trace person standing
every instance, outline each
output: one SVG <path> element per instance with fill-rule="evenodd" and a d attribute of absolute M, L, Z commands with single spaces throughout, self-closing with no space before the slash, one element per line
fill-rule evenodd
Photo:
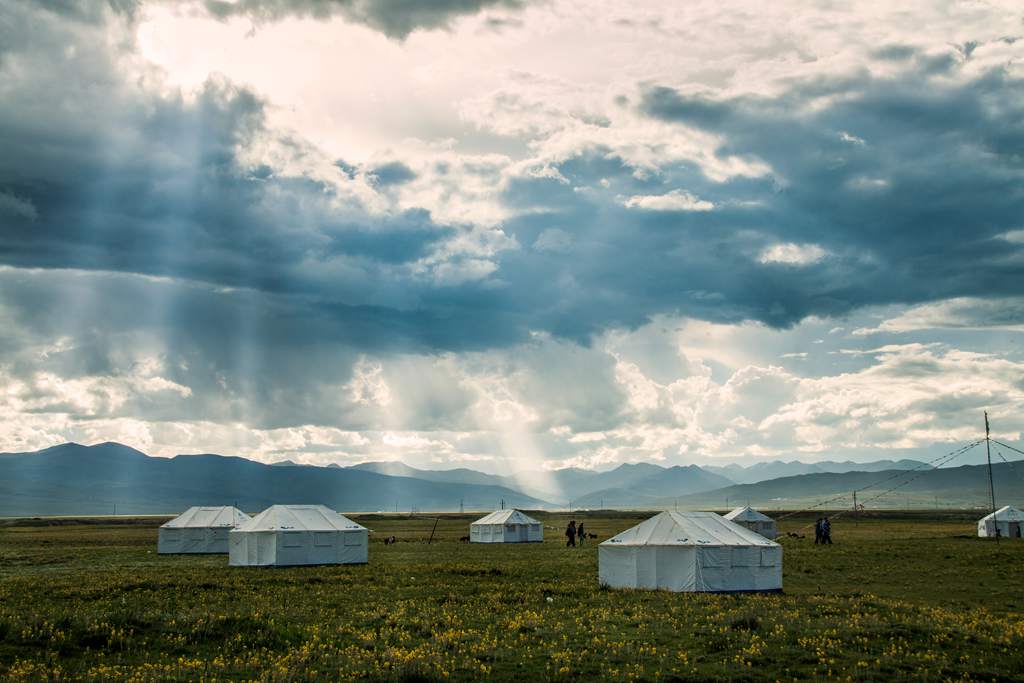
<path fill-rule="evenodd" d="M 567 547 L 576 547 L 575 537 L 576 539 L 576 528 L 575 521 L 571 520 L 568 525 L 565 534 L 567 538 Z"/>
<path fill-rule="evenodd" d="M 576 534 L 579 540 L 579 544 L 581 547 L 584 543 L 585 538 L 585 534 L 584 523 L 581 521 L 577 527 Z"/>
<path fill-rule="evenodd" d="M 831 533 L 831 525 L 830 521 L 826 515 L 822 521 L 822 544 L 832 544 Z"/>
<path fill-rule="evenodd" d="M 815 545 L 819 544 L 823 542 L 823 520 L 819 517 L 815 522 Z"/>

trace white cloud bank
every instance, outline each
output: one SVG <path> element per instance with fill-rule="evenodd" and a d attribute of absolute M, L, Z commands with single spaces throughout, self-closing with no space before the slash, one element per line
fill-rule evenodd
<path fill-rule="evenodd" d="M 777 264 L 801 266 L 811 265 L 820 261 L 829 254 L 826 250 L 816 244 L 803 244 L 785 243 L 772 245 L 763 249 L 759 254 L 757 260 L 763 264 Z"/>
<path fill-rule="evenodd" d="M 679 190 L 674 190 L 662 195 L 636 195 L 620 200 L 624 207 L 655 211 L 712 211 L 715 207 L 713 203 L 699 198 L 687 192 Z"/>

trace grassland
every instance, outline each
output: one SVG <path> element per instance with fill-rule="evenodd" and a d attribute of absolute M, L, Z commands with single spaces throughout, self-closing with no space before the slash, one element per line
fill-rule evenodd
<path fill-rule="evenodd" d="M 973 514 L 920 514 L 836 520 L 832 547 L 815 547 L 810 539 L 785 539 L 784 595 L 703 595 L 599 589 L 596 544 L 569 550 L 560 540 L 566 516 L 540 516 L 550 528 L 546 543 L 523 546 L 488 546 L 459 543 L 472 515 L 443 517 L 434 543 L 426 544 L 433 521 L 383 516 L 358 518 L 373 531 L 369 566 L 232 570 L 223 556 L 171 557 L 155 555 L 156 519 L 124 524 L 9 525 L 0 527 L 0 678 L 7 680 L 225 680 L 296 681 L 353 678 L 371 680 L 686 680 L 1020 680 L 1024 671 L 1024 586 L 1020 580 L 1024 542 L 993 542 L 973 537 Z M 586 516 L 587 527 L 604 538 L 635 523 L 645 515 L 607 514 Z M 807 518 L 788 518 L 781 530 L 805 530 Z M 392 533 L 400 542 L 386 547 L 380 540 Z"/>

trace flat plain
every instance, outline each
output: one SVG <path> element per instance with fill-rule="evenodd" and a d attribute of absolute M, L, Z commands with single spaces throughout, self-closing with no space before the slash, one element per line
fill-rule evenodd
<path fill-rule="evenodd" d="M 442 515 L 437 523 L 427 516 L 350 515 L 372 530 L 369 565 L 285 568 L 228 568 L 226 556 L 160 556 L 155 553 L 157 519 L 0 521 L 0 680 L 188 681 L 433 680 L 855 680 L 1022 680 L 1024 676 L 1024 542 L 976 539 L 974 521 L 983 511 L 848 514 L 835 520 L 833 546 L 815 547 L 808 515 L 785 517 L 779 529 L 806 535 L 803 539 L 784 537 L 784 593 L 716 595 L 600 589 L 597 580 L 597 541 L 566 549 L 562 532 L 570 515 L 535 513 L 545 524 L 545 543 L 525 545 L 472 545 L 458 541 L 476 515 Z M 646 518 L 650 513 L 593 512 L 573 514 L 602 540 Z"/>

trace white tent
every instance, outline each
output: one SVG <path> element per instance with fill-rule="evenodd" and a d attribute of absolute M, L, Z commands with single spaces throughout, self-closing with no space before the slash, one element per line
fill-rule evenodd
<path fill-rule="evenodd" d="M 1012 506 L 1004 506 L 1004 507 L 980 519 L 977 525 L 979 537 L 994 537 L 998 534 L 1002 538 L 1021 538 L 1024 533 L 1024 512 Z"/>
<path fill-rule="evenodd" d="M 368 559 L 368 532 L 366 528 L 353 522 L 342 515 L 322 505 L 274 505 L 230 533 L 229 566 L 275 566 L 366 563 Z"/>
<path fill-rule="evenodd" d="M 727 519 L 769 539 L 774 539 L 777 535 L 777 529 L 775 520 L 747 506 L 737 508 L 723 516 Z"/>
<path fill-rule="evenodd" d="M 205 507 L 194 506 L 175 518 L 162 525 L 158 531 L 158 554 L 211 553 L 228 554 L 228 535 L 230 530 L 252 518 L 233 506 Z"/>
<path fill-rule="evenodd" d="M 637 588 L 703 592 L 778 591 L 782 589 L 782 549 L 780 545 L 714 513 L 666 511 L 599 544 L 599 580 L 601 584 L 616 588 Z"/>
<path fill-rule="evenodd" d="M 470 527 L 470 541 L 477 543 L 510 543 L 539 542 L 543 541 L 543 527 L 540 522 L 517 510 L 508 509 L 495 511 L 472 523 Z"/>

